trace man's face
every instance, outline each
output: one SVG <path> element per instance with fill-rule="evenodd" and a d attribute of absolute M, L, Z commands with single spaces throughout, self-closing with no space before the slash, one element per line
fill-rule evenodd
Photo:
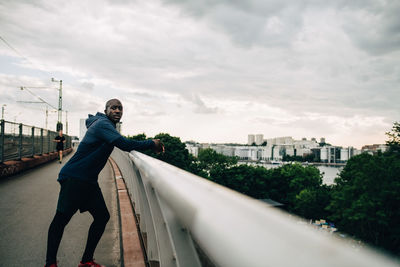
<path fill-rule="evenodd" d="M 107 107 L 107 108 L 105 111 L 105 113 L 109 119 L 113 121 L 115 123 L 119 122 L 122 116 L 123 112 L 123 108 L 121 102 L 117 100 L 112 100 Z"/>

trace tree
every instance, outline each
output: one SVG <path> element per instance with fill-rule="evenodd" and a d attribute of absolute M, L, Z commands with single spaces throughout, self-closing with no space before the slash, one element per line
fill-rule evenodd
<path fill-rule="evenodd" d="M 195 167 L 194 169 L 193 163 L 195 160 L 192 155 L 190 155 L 184 143 L 182 143 L 179 137 L 174 137 L 166 133 L 160 133 L 151 139 L 160 139 L 164 143 L 165 149 L 165 153 L 157 154 L 151 150 L 142 151 L 143 153 L 166 162 L 173 165 L 177 167 L 188 171 L 195 172 Z M 145 133 L 134 136 L 129 136 L 127 137 L 133 140 L 143 140 L 147 139 Z"/>
<path fill-rule="evenodd" d="M 309 219 L 313 219 L 328 218 L 329 214 L 326 208 L 329 204 L 331 199 L 331 187 L 327 185 L 322 185 L 317 188 L 307 188 L 303 189 L 300 193 L 296 195 L 296 201 L 294 207 L 294 212 L 298 215 L 305 218 Z"/>
<path fill-rule="evenodd" d="M 274 199 L 285 204 L 288 211 L 292 212 L 296 212 L 295 204 L 297 200 L 295 196 L 299 195 L 302 190 L 307 189 L 314 190 L 318 190 L 322 183 L 322 175 L 316 167 L 312 166 L 304 166 L 297 164 L 290 164 L 284 165 L 280 168 L 272 169 L 275 174 L 274 175 L 279 183 L 276 187 L 280 190 L 282 195 Z"/>
<path fill-rule="evenodd" d="M 386 133 L 389 139 L 386 143 L 389 147 L 389 151 L 399 153 L 400 151 L 400 122 L 394 122 L 394 124 L 391 131 L 387 132 Z"/>
<path fill-rule="evenodd" d="M 199 162 L 200 165 L 204 170 L 209 171 L 216 166 L 226 168 L 233 165 L 237 164 L 239 158 L 235 157 L 231 157 L 220 154 L 210 148 L 206 149 L 200 150 L 197 158 Z"/>
<path fill-rule="evenodd" d="M 256 167 L 244 165 L 241 165 L 228 168 L 223 168 L 221 165 L 211 169 L 209 179 L 219 184 L 227 187 L 249 196 L 255 198 L 260 199 L 269 198 L 268 193 L 268 170 L 263 167 Z"/>
<path fill-rule="evenodd" d="M 144 133 L 136 135 L 132 136 L 129 136 L 128 134 L 127 138 L 133 140 L 139 141 L 143 141 L 147 139 L 146 136 L 146 134 Z"/>
<path fill-rule="evenodd" d="M 336 184 L 333 188 L 332 196 L 332 200 L 328 208 L 331 213 L 330 219 L 335 222 L 340 230 L 346 232 L 374 245 L 382 247 L 400 255 L 400 209 L 399 205 L 400 201 L 400 158 L 394 153 L 379 153 L 376 155 L 370 155 L 365 153 L 354 157 L 349 160 L 339 176 L 335 180 Z"/>

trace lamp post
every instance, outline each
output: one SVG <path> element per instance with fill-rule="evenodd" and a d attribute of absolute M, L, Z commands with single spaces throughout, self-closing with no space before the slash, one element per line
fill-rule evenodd
<path fill-rule="evenodd" d="M 60 85 L 59 90 L 58 114 L 58 120 L 56 130 L 58 131 L 63 129 L 62 118 L 62 80 L 57 80 L 53 78 L 50 80 L 53 82 L 59 82 Z"/>
<path fill-rule="evenodd" d="M 4 120 L 4 110 L 5 108 L 4 107 L 8 105 L 4 104 L 2 106 L 2 120 Z"/>

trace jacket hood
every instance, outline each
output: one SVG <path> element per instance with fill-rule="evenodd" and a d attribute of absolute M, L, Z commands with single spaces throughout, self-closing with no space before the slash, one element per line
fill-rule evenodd
<path fill-rule="evenodd" d="M 105 114 L 98 112 L 97 111 L 96 115 L 94 115 L 88 114 L 88 118 L 86 120 L 86 127 L 88 128 L 95 122 L 100 119 L 104 119 L 109 120 L 107 116 Z"/>

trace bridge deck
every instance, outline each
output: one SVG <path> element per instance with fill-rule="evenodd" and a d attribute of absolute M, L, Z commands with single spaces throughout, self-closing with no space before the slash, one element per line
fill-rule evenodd
<path fill-rule="evenodd" d="M 56 180 L 58 173 L 62 166 L 72 155 L 68 155 L 64 160 L 62 165 L 55 161 L 18 175 L 0 180 L 0 266 L 44 266 L 48 227 L 55 213 L 59 189 L 59 185 Z M 112 170 L 108 162 L 100 174 L 99 180 L 111 217 L 104 234 L 96 250 L 95 257 L 97 261 L 109 267 L 114 266 L 120 266 L 120 243 L 119 224 L 116 193 Z M 84 250 L 87 234 L 92 218 L 88 212 L 82 214 L 78 212 L 73 217 L 65 230 L 58 254 L 59 266 L 77 266 Z"/>

